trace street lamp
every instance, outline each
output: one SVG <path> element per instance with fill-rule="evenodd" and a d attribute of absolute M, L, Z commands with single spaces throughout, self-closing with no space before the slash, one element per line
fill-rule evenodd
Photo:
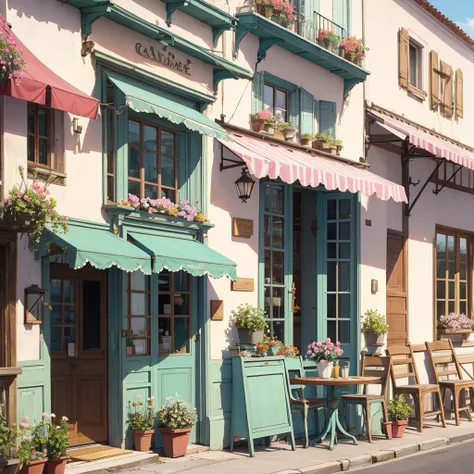
<path fill-rule="evenodd" d="M 236 187 L 238 196 L 245 204 L 251 196 L 255 182 L 250 175 L 247 168 L 242 168 L 242 174 L 235 182 Z"/>

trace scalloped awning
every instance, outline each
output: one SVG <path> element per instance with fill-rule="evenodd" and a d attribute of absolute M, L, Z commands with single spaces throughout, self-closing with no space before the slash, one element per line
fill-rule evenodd
<path fill-rule="evenodd" d="M 178 125 L 182 124 L 187 128 L 201 134 L 220 139 L 230 139 L 226 131 L 211 119 L 191 107 L 170 99 L 160 94 L 157 89 L 119 75 L 108 72 L 107 75 L 109 79 L 125 96 L 126 103 L 133 111 L 154 114 L 173 123 Z"/>

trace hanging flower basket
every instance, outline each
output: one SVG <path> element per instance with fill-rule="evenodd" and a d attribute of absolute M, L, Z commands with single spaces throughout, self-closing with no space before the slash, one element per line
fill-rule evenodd
<path fill-rule="evenodd" d="M 0 34 L 0 81 L 13 79 L 18 82 L 21 78 L 21 73 L 26 64 L 22 57 L 23 51 L 17 47 L 16 43 L 13 37 L 9 32 L 9 29 L 6 28 L 7 34 Z M 0 15 L 0 21 L 5 23 L 5 19 Z"/>
<path fill-rule="evenodd" d="M 33 227 L 32 223 L 33 219 L 30 213 L 23 211 L 19 211 L 9 208 L 5 213 L 3 218 L 3 222 L 5 226 L 17 232 L 23 233 L 27 233 L 31 231 Z"/>

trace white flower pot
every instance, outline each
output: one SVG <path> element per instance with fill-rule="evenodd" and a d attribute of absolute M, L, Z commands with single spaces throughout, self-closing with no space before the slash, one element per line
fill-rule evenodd
<path fill-rule="evenodd" d="M 332 377 L 333 362 L 318 362 L 317 364 L 318 376 L 321 378 L 327 379 Z"/>

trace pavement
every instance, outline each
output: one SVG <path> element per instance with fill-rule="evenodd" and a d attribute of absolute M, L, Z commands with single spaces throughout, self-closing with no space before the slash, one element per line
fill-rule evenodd
<path fill-rule="evenodd" d="M 294 453 L 285 443 L 274 443 L 268 448 L 262 447 L 256 448 L 256 457 L 250 458 L 246 449 L 240 448 L 234 452 L 220 451 L 197 452 L 183 458 L 171 459 L 149 454 L 133 464 L 133 456 L 125 456 L 120 460 L 105 460 L 101 462 L 93 462 L 76 467 L 69 465 L 65 474 L 104 474 L 119 470 L 123 474 L 173 474 L 178 473 L 197 474 L 329 474 L 362 468 L 416 454 L 425 451 L 449 447 L 450 450 L 460 443 L 474 439 L 474 422 L 462 421 L 461 426 L 455 426 L 454 421 L 447 421 L 447 428 L 443 428 L 436 423 L 427 422 L 423 434 L 409 428 L 402 439 L 387 440 L 381 437 L 373 439 L 373 443 L 369 443 L 362 438 L 357 446 L 348 440 L 340 440 L 332 452 L 327 449 L 327 442 L 305 449 L 299 445 Z M 458 472 L 474 472 L 474 466 L 472 470 Z M 404 471 L 387 471 L 383 473 Z M 432 471 L 436 472 L 450 472 L 448 471 Z M 415 472 L 410 468 L 409 472 Z"/>

